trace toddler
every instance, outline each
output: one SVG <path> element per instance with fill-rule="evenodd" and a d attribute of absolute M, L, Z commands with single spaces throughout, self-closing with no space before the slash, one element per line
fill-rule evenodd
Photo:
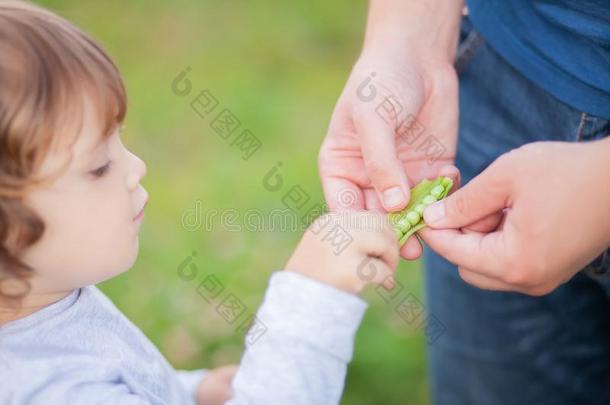
<path fill-rule="evenodd" d="M 57 15 L 25 2 L 0 0 L 0 404 L 338 404 L 342 392 L 347 365 L 352 356 L 354 337 L 367 305 L 357 294 L 370 282 L 391 288 L 399 256 L 396 238 L 384 214 L 365 212 L 327 214 L 315 220 L 282 271 L 274 272 L 255 321 L 264 326 L 264 333 L 247 348 L 238 367 L 228 366 L 213 370 L 175 371 L 154 346 L 94 285 L 130 269 L 138 255 L 138 236 L 149 196 L 140 183 L 147 172 L 144 162 L 122 145 L 120 129 L 126 113 L 126 94 L 119 71 L 104 50 L 85 33 Z M 319 231 L 334 226 L 348 231 L 352 241 L 339 255 Z M 379 226 L 358 227 L 365 223 Z"/>

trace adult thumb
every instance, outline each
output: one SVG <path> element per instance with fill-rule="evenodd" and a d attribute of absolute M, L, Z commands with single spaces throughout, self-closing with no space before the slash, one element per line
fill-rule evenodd
<path fill-rule="evenodd" d="M 403 164 L 398 158 L 397 154 L 395 129 L 374 111 L 367 108 L 356 115 L 354 123 L 360 138 L 362 153 L 367 174 L 381 201 L 384 208 L 388 211 L 396 211 L 405 207 L 409 199 L 409 185 Z"/>
<path fill-rule="evenodd" d="M 510 177 L 506 167 L 495 162 L 465 185 L 444 199 L 429 206 L 424 211 L 424 220 L 430 228 L 459 228 L 469 225 L 482 219 L 507 207 L 510 194 Z"/>

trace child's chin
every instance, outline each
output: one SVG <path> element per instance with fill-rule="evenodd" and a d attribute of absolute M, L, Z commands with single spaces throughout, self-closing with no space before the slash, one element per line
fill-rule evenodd
<path fill-rule="evenodd" d="M 135 239 L 131 253 L 131 256 L 128 265 L 126 265 L 126 268 L 122 271 L 120 272 L 124 272 L 130 269 L 135 263 L 138 257 L 139 253 L 139 237 L 136 235 Z"/>
<path fill-rule="evenodd" d="M 128 271 L 132 268 L 136 261 L 138 257 L 139 249 L 139 241 L 136 239 L 131 250 L 121 262 L 122 263 L 116 263 L 112 266 L 112 270 L 108 273 L 104 275 L 104 280 L 99 280 L 98 282 L 106 281 L 107 280 L 118 276 Z"/>

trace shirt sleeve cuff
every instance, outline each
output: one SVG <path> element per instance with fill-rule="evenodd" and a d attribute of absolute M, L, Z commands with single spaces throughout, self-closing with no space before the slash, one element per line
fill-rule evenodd
<path fill-rule="evenodd" d="M 264 324 L 267 329 L 289 335 L 314 346 L 320 350 L 336 357 L 347 363 L 352 358 L 355 335 L 369 304 L 357 296 L 322 283 L 298 273 L 289 271 L 280 271 L 272 274 L 263 303 L 258 313 L 259 320 Z"/>
<path fill-rule="evenodd" d="M 208 373 L 208 369 L 200 369 L 196 370 L 176 370 L 176 375 L 180 383 L 180 384 L 194 402 L 192 403 L 197 404 L 197 394 L 199 385 L 203 379 Z"/>

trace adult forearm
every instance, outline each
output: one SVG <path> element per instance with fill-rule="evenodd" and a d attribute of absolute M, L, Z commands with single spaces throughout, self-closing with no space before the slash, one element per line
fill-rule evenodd
<path fill-rule="evenodd" d="M 384 52 L 393 53 L 400 49 L 404 53 L 409 52 L 425 58 L 429 57 L 446 61 L 453 61 L 456 45 L 457 45 L 463 0 L 371 0 L 370 2 L 363 53 L 374 52 L 372 53 Z"/>
<path fill-rule="evenodd" d="M 610 247 L 610 136 L 596 143 L 597 148 L 596 149 L 595 166 L 593 170 L 600 180 L 599 185 L 601 189 L 601 194 L 604 208 L 601 224 L 606 230 L 606 245 Z"/>

